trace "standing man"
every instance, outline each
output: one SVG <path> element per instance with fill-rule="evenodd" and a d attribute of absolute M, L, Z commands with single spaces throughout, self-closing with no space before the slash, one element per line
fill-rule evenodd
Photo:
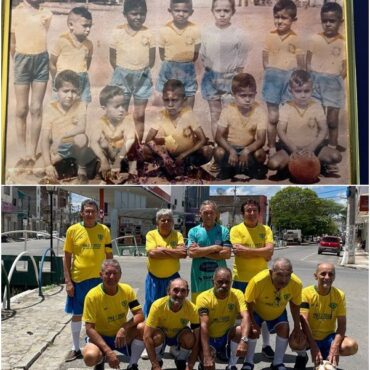
<path fill-rule="evenodd" d="M 82 202 L 80 214 L 82 221 L 71 226 L 67 230 L 64 248 L 64 274 L 66 286 L 67 298 L 65 309 L 66 313 L 72 314 L 71 328 L 73 345 L 71 350 L 66 357 L 66 362 L 73 361 L 78 358 L 82 358 L 80 346 L 81 316 L 83 312 L 84 299 L 89 290 L 101 283 L 100 272 L 101 265 L 104 260 L 112 258 L 112 250 L 110 230 L 104 225 L 97 222 L 98 206 L 94 200 L 88 199 Z"/>
<path fill-rule="evenodd" d="M 276 339 L 275 352 L 271 368 L 273 370 L 286 370 L 283 360 L 288 344 L 289 332 L 289 326 L 286 307 L 289 302 L 291 315 L 294 322 L 294 326 L 291 336 L 299 343 L 304 342 L 305 337 L 300 325 L 300 315 L 299 311 L 301 302 L 302 286 L 302 282 L 293 272 L 291 262 L 285 258 L 277 258 L 273 263 L 272 268 L 261 271 L 250 280 L 245 293 L 245 300 L 247 304 L 252 329 L 250 333 L 249 345 L 245 361 L 241 370 L 253 370 L 254 366 L 253 360 L 257 339 L 260 333 L 262 323 L 266 322 L 269 332 L 277 334 Z"/>
<path fill-rule="evenodd" d="M 217 267 L 227 267 L 226 260 L 230 258 L 231 254 L 231 246 L 229 238 L 229 232 L 227 228 L 217 223 L 218 215 L 217 205 L 213 201 L 207 200 L 201 204 L 200 211 L 201 224 L 191 229 L 188 234 L 188 255 L 192 258 L 191 275 L 191 299 L 194 304 L 197 296 L 202 292 L 209 289 L 213 286 L 213 274 Z"/>
<path fill-rule="evenodd" d="M 83 314 L 83 320 L 86 325 L 86 331 L 88 338 L 88 342 L 83 350 L 83 355 L 84 361 L 87 366 L 94 366 L 94 370 L 104 370 L 104 358 L 111 368 L 119 369 L 119 359 L 114 351 L 117 350 L 130 358 L 127 370 L 138 370 L 137 364 L 141 354 L 144 349 L 143 334 L 144 328 L 144 316 L 139 302 L 133 289 L 129 284 L 119 283 L 122 274 L 120 264 L 116 259 L 108 259 L 103 262 L 100 275 L 103 282 L 94 288 L 90 290 L 86 296 Z M 132 315 L 131 319 L 127 320 L 128 312 L 131 311 Z"/>
<path fill-rule="evenodd" d="M 268 262 L 272 257 L 274 249 L 273 239 L 273 235 L 269 226 L 260 224 L 258 220 L 260 212 L 260 207 L 259 203 L 252 199 L 248 199 L 241 205 L 241 210 L 244 220 L 243 222 L 231 228 L 230 234 L 230 238 L 233 248 L 235 256 L 235 260 L 233 268 L 233 287 L 240 290 L 244 293 L 249 281 L 258 273 L 263 270 L 268 268 Z M 274 352 L 270 345 L 270 337 L 269 332 L 265 324 L 262 325 L 262 336 L 263 340 L 262 353 L 269 359 L 274 359 Z"/>
<path fill-rule="evenodd" d="M 315 366 L 321 364 L 323 360 L 327 360 L 335 366 L 338 366 L 339 360 L 339 356 L 349 356 L 357 353 L 358 347 L 358 343 L 353 339 L 345 335 L 346 331 L 346 302 L 344 292 L 334 287 L 333 283 L 335 279 L 335 268 L 333 264 L 329 263 L 320 263 L 317 266 L 314 276 L 318 284 L 309 286 L 302 290 L 301 316 L 304 320 L 304 330 L 308 340 L 308 344 L 311 350 L 312 360 Z M 298 353 L 295 365 L 295 369 L 306 369 L 308 358 L 305 350 Z"/>
<path fill-rule="evenodd" d="M 177 370 L 192 370 L 197 359 L 198 354 L 199 336 L 199 317 L 195 305 L 187 299 L 189 293 L 189 289 L 187 281 L 181 278 L 177 278 L 169 283 L 167 296 L 159 299 L 153 303 L 145 323 L 144 336 L 144 340 L 148 355 L 152 365 L 152 370 L 157 370 L 161 369 L 163 363 L 159 355 L 163 353 L 166 345 L 170 345 L 170 352 L 174 357 Z"/>
<path fill-rule="evenodd" d="M 236 365 L 239 357 L 243 357 L 246 355 L 248 346 L 248 333 L 250 329 L 250 323 L 243 295 L 239 290 L 231 288 L 232 275 L 230 269 L 223 267 L 219 267 L 214 271 L 213 282 L 213 288 L 201 293 L 197 298 L 196 305 L 200 316 L 201 334 L 201 351 L 200 355 L 201 369 L 208 370 L 214 370 L 216 356 L 221 360 L 228 361 L 228 365 L 225 370 L 237 370 Z M 241 316 L 241 324 L 236 327 L 235 322 Z"/>
<path fill-rule="evenodd" d="M 181 276 L 178 273 L 180 266 L 179 259 L 186 258 L 186 250 L 183 237 L 181 233 L 173 229 L 174 225 L 173 212 L 169 209 L 162 209 L 157 212 L 156 217 L 157 229 L 149 231 L 146 236 L 146 250 L 148 258 L 148 272 L 145 283 L 145 300 L 144 311 L 145 317 L 148 317 L 151 305 L 156 300 L 167 295 L 167 288 L 170 281 Z"/>

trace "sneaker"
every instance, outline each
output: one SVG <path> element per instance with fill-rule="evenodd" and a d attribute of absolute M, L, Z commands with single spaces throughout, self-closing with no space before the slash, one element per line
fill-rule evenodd
<path fill-rule="evenodd" d="M 180 351 L 176 345 L 174 345 L 170 347 L 170 351 L 169 351 L 172 356 L 176 359 L 178 356 L 180 352 Z"/>
<path fill-rule="evenodd" d="M 198 370 L 204 370 L 204 368 L 203 364 L 199 362 L 198 366 Z"/>
<path fill-rule="evenodd" d="M 146 349 L 145 348 L 141 355 L 141 359 L 146 360 L 150 359 L 149 358 L 148 354 Z"/>
<path fill-rule="evenodd" d="M 254 364 L 248 363 L 249 362 L 244 362 L 242 368 L 241 366 L 241 370 L 253 370 L 254 368 Z"/>
<path fill-rule="evenodd" d="M 235 366 L 228 366 L 230 365 L 226 366 L 225 370 L 237 370 L 237 367 Z"/>
<path fill-rule="evenodd" d="M 272 348 L 269 345 L 264 347 L 263 346 L 262 351 L 263 355 L 268 359 L 272 359 L 274 358 L 274 354 L 275 354 Z"/>
<path fill-rule="evenodd" d="M 273 370 L 287 370 L 287 369 L 283 363 L 275 365 L 271 364 L 270 368 Z"/>
<path fill-rule="evenodd" d="M 72 350 L 66 355 L 65 360 L 65 362 L 71 362 L 76 360 L 77 359 L 81 359 L 83 357 L 81 351 L 82 350 L 74 351 L 76 350 Z"/>
<path fill-rule="evenodd" d="M 138 364 L 133 364 L 129 366 L 128 365 L 127 370 L 138 370 L 139 368 L 138 369 Z"/>
<path fill-rule="evenodd" d="M 175 358 L 175 362 L 174 360 L 177 370 L 185 370 L 186 368 L 187 363 L 186 362 L 185 360 L 176 360 Z"/>
<path fill-rule="evenodd" d="M 302 369 L 302 370 L 306 369 L 306 365 L 308 361 L 308 357 L 306 353 L 305 355 L 297 355 L 295 363 L 294 369 Z"/>
<path fill-rule="evenodd" d="M 93 370 L 104 370 L 104 361 L 102 361 L 102 362 L 94 366 Z"/>

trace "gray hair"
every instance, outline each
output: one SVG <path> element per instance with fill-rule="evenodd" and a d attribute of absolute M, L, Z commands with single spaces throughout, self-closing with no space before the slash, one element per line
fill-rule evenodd
<path fill-rule="evenodd" d="M 120 275 L 122 272 L 121 267 L 117 259 L 105 259 L 102 264 L 101 266 L 101 270 L 102 272 L 109 266 L 111 266 L 115 268 L 119 271 Z"/>
<path fill-rule="evenodd" d="M 232 277 L 232 272 L 230 268 L 226 267 L 217 267 L 214 272 L 213 276 L 213 280 L 215 279 L 217 274 L 220 272 L 228 272 Z"/>
<path fill-rule="evenodd" d="M 161 218 L 165 216 L 169 216 L 173 222 L 174 218 L 173 217 L 173 213 L 171 209 L 161 209 L 157 211 L 156 216 L 156 223 L 158 223 Z"/>
<path fill-rule="evenodd" d="M 217 214 L 218 212 L 218 207 L 216 203 L 214 201 L 210 200 L 206 200 L 202 202 L 200 208 L 200 212 L 201 212 L 203 207 L 208 206 L 214 207 L 213 208 Z"/>
<path fill-rule="evenodd" d="M 283 265 L 284 267 L 288 267 L 292 272 L 293 270 L 292 264 L 290 260 L 284 257 L 280 257 L 275 259 L 274 258 L 272 265 L 272 271 L 276 271 L 279 267 L 279 265 Z"/>
<path fill-rule="evenodd" d="M 177 281 L 181 281 L 185 283 L 186 285 L 187 290 L 189 291 L 189 286 L 188 281 L 180 277 L 170 280 L 167 286 L 167 292 L 168 294 L 170 290 L 173 282 Z"/>

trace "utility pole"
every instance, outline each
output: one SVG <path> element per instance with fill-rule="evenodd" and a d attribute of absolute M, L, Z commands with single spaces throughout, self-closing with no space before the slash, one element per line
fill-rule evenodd
<path fill-rule="evenodd" d="M 236 200 L 237 202 L 236 195 L 236 186 L 234 186 L 234 191 L 233 204 L 232 221 L 232 227 L 235 223 L 236 207 Z"/>
<path fill-rule="evenodd" d="M 355 186 L 348 186 L 347 189 L 347 212 L 346 235 L 346 240 L 343 257 L 340 265 L 351 264 L 355 264 L 355 226 L 356 204 L 356 197 L 357 191 Z"/>

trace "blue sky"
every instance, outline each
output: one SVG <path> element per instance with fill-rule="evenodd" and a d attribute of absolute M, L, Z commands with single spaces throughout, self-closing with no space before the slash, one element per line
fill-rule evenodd
<path fill-rule="evenodd" d="M 346 192 L 347 186 L 319 186 L 304 186 L 305 188 L 309 188 L 316 192 L 320 198 L 324 198 L 331 199 L 337 202 L 342 204 L 346 204 Z M 269 199 L 279 191 L 287 186 L 274 186 L 268 185 L 264 186 L 258 185 L 260 186 L 236 186 L 236 195 L 265 195 Z M 221 192 L 224 192 L 224 195 L 233 195 L 235 186 L 210 186 L 210 195 L 216 195 Z"/>

